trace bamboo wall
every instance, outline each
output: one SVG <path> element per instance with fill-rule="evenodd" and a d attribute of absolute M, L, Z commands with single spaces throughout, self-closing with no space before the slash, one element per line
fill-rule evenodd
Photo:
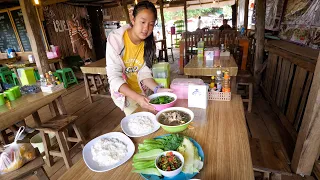
<path fill-rule="evenodd" d="M 47 34 L 48 40 L 51 44 L 59 46 L 61 54 L 65 57 L 74 55 L 72 46 L 69 34 L 69 28 L 67 24 L 67 20 L 72 20 L 72 17 L 75 17 L 77 23 L 88 31 L 90 38 L 91 36 L 91 29 L 90 20 L 86 8 L 58 3 L 53 5 L 45 6 L 43 10 L 45 21 L 45 26 Z M 94 52 L 94 50 L 91 51 Z M 92 43 L 92 38 L 91 41 Z"/>
<path fill-rule="evenodd" d="M 126 21 L 125 14 L 123 12 L 123 8 L 122 6 L 119 6 L 111 8 L 103 9 L 104 21 Z"/>

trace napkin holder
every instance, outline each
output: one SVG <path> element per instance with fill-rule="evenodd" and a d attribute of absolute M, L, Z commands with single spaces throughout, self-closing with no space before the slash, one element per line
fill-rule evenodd
<path fill-rule="evenodd" d="M 196 85 L 190 84 L 188 88 L 188 107 L 193 107 L 205 109 L 207 108 L 208 100 L 208 86 L 206 85 Z"/>

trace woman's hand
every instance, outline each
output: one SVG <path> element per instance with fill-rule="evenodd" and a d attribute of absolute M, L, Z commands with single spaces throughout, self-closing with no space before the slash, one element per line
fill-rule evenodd
<path fill-rule="evenodd" d="M 159 88 L 157 92 L 173 92 L 173 90 L 168 88 Z"/>
<path fill-rule="evenodd" d="M 156 112 L 155 108 L 149 103 L 149 99 L 141 95 L 136 99 L 138 100 L 136 100 L 139 105 L 144 109 L 147 109 L 151 111 L 152 112 Z"/>

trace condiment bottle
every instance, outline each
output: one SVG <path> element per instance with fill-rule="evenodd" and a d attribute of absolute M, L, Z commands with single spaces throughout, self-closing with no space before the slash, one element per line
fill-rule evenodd
<path fill-rule="evenodd" d="M 229 73 L 227 70 L 224 74 L 223 87 L 222 92 L 230 92 L 230 78 Z"/>

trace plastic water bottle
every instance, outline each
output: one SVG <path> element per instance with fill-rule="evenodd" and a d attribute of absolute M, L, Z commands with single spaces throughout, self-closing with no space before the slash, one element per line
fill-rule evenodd
<path fill-rule="evenodd" d="M 203 42 L 201 37 L 200 40 L 197 44 L 197 49 L 198 53 L 196 54 L 198 54 L 198 58 L 203 58 L 204 54 L 204 40 Z"/>
<path fill-rule="evenodd" d="M 217 73 L 217 75 L 215 79 L 216 84 L 217 88 L 216 91 L 221 92 L 222 92 L 222 75 L 221 70 L 218 70 Z"/>
<path fill-rule="evenodd" d="M 44 87 L 47 86 L 46 80 L 43 75 L 40 75 L 40 85 Z"/>

